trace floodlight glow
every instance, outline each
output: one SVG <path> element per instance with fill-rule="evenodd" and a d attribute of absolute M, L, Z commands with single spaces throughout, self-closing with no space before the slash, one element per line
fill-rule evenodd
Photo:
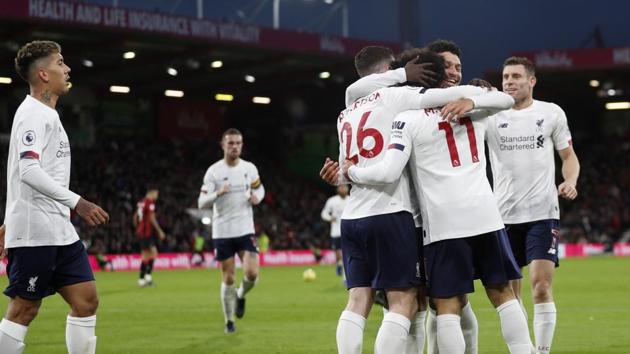
<path fill-rule="evenodd" d="M 256 82 L 254 81 L 256 80 L 254 76 L 250 75 L 245 75 L 244 80 L 250 83 Z"/>
<path fill-rule="evenodd" d="M 180 90 L 165 90 L 164 94 L 168 97 L 176 97 L 180 98 L 184 96 L 184 92 Z"/>
<path fill-rule="evenodd" d="M 120 86 L 112 85 L 114 86 L 110 86 L 110 92 L 115 93 L 128 93 L 130 92 L 130 88 L 127 86 Z"/>
<path fill-rule="evenodd" d="M 83 59 L 85 60 L 82 60 L 82 64 L 86 67 L 90 68 L 94 65 L 92 61 L 87 59 Z"/>
<path fill-rule="evenodd" d="M 131 59 L 135 58 L 136 54 L 134 53 L 136 52 L 130 51 L 123 53 L 123 58 L 126 59 Z"/>
<path fill-rule="evenodd" d="M 211 219 L 208 217 L 203 217 L 201 220 L 202 224 L 207 225 L 209 225 L 211 223 Z"/>
<path fill-rule="evenodd" d="M 221 93 L 217 93 L 215 96 L 215 100 L 220 101 L 233 101 L 234 97 L 232 94 Z"/>
<path fill-rule="evenodd" d="M 12 82 L 12 78 L 8 77 L 0 77 L 0 84 L 11 84 Z"/>
<path fill-rule="evenodd" d="M 272 100 L 268 97 L 259 96 L 255 96 L 254 98 L 253 96 L 252 102 L 258 104 L 269 104 L 271 101 Z"/>
<path fill-rule="evenodd" d="M 590 86 L 593 87 L 598 87 L 600 86 L 600 82 L 597 80 L 590 80 L 589 83 Z"/>
<path fill-rule="evenodd" d="M 319 78 L 322 79 L 328 79 L 330 76 L 330 72 L 324 71 L 319 74 Z"/>
<path fill-rule="evenodd" d="M 223 66 L 223 62 L 219 60 L 215 61 L 214 60 L 211 64 L 211 67 L 214 68 L 221 68 Z"/>
<path fill-rule="evenodd" d="M 175 68 L 170 67 L 168 68 L 167 69 L 167 73 L 172 76 L 177 76 L 178 72 Z"/>
<path fill-rule="evenodd" d="M 607 110 L 615 110 L 630 109 L 630 102 L 626 101 L 624 102 L 607 102 L 605 106 Z"/>

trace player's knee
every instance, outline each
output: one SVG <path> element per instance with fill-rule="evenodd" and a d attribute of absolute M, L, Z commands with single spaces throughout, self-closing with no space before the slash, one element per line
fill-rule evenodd
<path fill-rule="evenodd" d="M 11 321 L 27 326 L 34 320 L 38 313 L 39 309 L 39 305 L 32 305 L 10 306 L 9 310 L 6 315 L 6 318 Z"/>
<path fill-rule="evenodd" d="M 257 279 L 258 275 L 258 270 L 248 270 L 245 272 L 245 276 L 249 281 L 253 281 Z"/>
<path fill-rule="evenodd" d="M 93 316 L 96 312 L 98 308 L 99 304 L 99 300 L 97 296 L 93 296 L 76 302 L 72 304 L 72 312 L 75 317 L 84 317 Z"/>
<path fill-rule="evenodd" d="M 224 274 L 223 279 L 224 283 L 229 286 L 234 284 L 235 282 L 235 275 L 233 274 Z"/>
<path fill-rule="evenodd" d="M 532 291 L 534 300 L 537 303 L 550 301 L 552 297 L 552 291 L 551 282 L 547 280 L 538 280 L 533 283 L 533 287 Z"/>

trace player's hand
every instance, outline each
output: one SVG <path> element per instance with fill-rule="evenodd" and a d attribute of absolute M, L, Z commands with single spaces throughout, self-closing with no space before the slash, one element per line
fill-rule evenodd
<path fill-rule="evenodd" d="M 430 63 L 421 63 L 419 64 L 415 63 L 417 58 L 410 61 L 405 65 L 405 69 L 407 81 L 415 82 L 419 83 L 425 87 L 432 86 L 435 82 L 436 73 L 429 68 L 434 64 Z"/>
<path fill-rule="evenodd" d="M 249 199 L 248 199 L 250 204 L 255 205 L 259 204 L 260 202 L 259 198 L 254 194 L 256 193 L 251 192 Z"/>
<path fill-rule="evenodd" d="M 463 98 L 449 103 L 443 107 L 441 111 L 441 115 L 443 119 L 449 122 L 459 119 L 463 115 L 469 112 L 474 109 L 474 103 L 471 99 Z"/>
<path fill-rule="evenodd" d="M 107 223 L 109 220 L 109 215 L 101 207 L 82 198 L 80 198 L 75 208 L 76 213 L 85 221 L 91 226 L 101 225 Z"/>
<path fill-rule="evenodd" d="M 227 183 L 226 182 L 217 192 L 217 196 L 221 196 L 229 192 L 230 192 L 230 185 Z"/>
<path fill-rule="evenodd" d="M 320 177 L 329 184 L 335 186 L 337 182 L 339 171 L 339 164 L 335 161 L 329 158 L 326 158 L 325 162 L 320 172 Z"/>
<path fill-rule="evenodd" d="M 489 90 L 490 91 L 494 91 L 498 90 L 496 88 L 492 86 L 492 84 L 485 80 L 479 78 L 475 78 L 471 80 L 470 80 L 468 84 L 474 86 L 476 86 L 484 88 Z"/>
<path fill-rule="evenodd" d="M 578 194 L 575 185 L 566 181 L 565 181 L 558 186 L 558 195 L 563 198 L 569 200 L 574 200 L 577 196 Z"/>
<path fill-rule="evenodd" d="M 0 260 L 4 258 L 7 254 L 7 250 L 4 248 L 5 244 L 5 240 L 6 226 L 3 224 L 4 225 L 0 226 Z"/>
<path fill-rule="evenodd" d="M 346 159 L 343 164 L 342 168 L 342 172 L 348 181 L 351 181 L 350 176 L 349 178 L 348 172 L 349 168 L 355 165 L 355 164 L 352 160 Z"/>

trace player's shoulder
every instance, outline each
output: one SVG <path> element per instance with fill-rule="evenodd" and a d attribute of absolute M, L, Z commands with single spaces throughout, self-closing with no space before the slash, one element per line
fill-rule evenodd
<path fill-rule="evenodd" d="M 224 160 L 225 159 L 220 159 L 208 167 L 206 174 L 216 173 L 218 171 L 226 168 L 226 164 Z"/>
<path fill-rule="evenodd" d="M 17 109 L 15 116 L 16 122 L 26 122 L 34 124 L 39 123 L 50 123 L 58 119 L 58 114 L 56 110 L 46 106 L 31 96 L 27 96 Z"/>
<path fill-rule="evenodd" d="M 242 159 L 241 160 L 242 165 L 244 168 L 251 169 L 256 169 L 256 167 L 254 163 L 250 161 Z"/>

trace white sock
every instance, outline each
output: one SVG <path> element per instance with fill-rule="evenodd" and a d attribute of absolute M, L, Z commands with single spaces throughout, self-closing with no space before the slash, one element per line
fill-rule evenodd
<path fill-rule="evenodd" d="M 257 277 L 252 280 L 248 279 L 247 277 L 243 277 L 242 281 L 237 291 L 237 294 L 238 298 L 243 298 L 255 285 L 257 283 L 258 277 Z"/>
<path fill-rule="evenodd" d="M 462 308 L 461 326 L 464 338 L 466 345 L 465 354 L 478 354 L 478 325 L 476 316 L 472 309 L 470 302 L 469 301 L 463 309 Z"/>
<path fill-rule="evenodd" d="M 419 311 L 411 323 L 405 351 L 406 354 L 422 354 L 424 350 L 425 334 L 425 323 L 427 311 Z"/>
<path fill-rule="evenodd" d="M 66 332 L 66 343 L 69 354 L 95 354 L 96 345 L 96 338 L 95 333 L 96 319 L 96 315 L 85 317 L 75 317 L 68 315 L 67 317 Z"/>
<path fill-rule="evenodd" d="M 534 332 L 537 350 L 542 354 L 548 354 L 550 351 L 556 324 L 556 309 L 554 301 L 549 303 L 534 304 Z"/>
<path fill-rule="evenodd" d="M 518 300 L 514 299 L 506 302 L 501 305 L 496 309 L 499 315 L 501 324 L 502 334 L 511 354 L 531 354 L 531 345 L 527 323 L 519 304 Z"/>
<path fill-rule="evenodd" d="M 465 354 L 465 342 L 461 327 L 461 317 L 453 314 L 437 315 L 437 342 L 440 354 Z"/>
<path fill-rule="evenodd" d="M 411 323 L 409 319 L 403 315 L 391 311 L 384 315 L 383 320 L 376 337 L 374 354 L 397 354 L 404 353 Z"/>
<path fill-rule="evenodd" d="M 438 354 L 437 335 L 437 315 L 435 310 L 428 308 L 428 318 L 426 326 L 426 330 L 427 352 L 429 354 Z"/>
<path fill-rule="evenodd" d="M 362 352 L 363 336 L 366 320 L 363 316 L 350 311 L 344 310 L 340 316 L 336 332 L 336 337 L 338 352 L 340 354 L 361 354 Z"/>
<path fill-rule="evenodd" d="M 236 290 L 234 285 L 228 285 L 222 282 L 221 287 L 221 299 L 222 305 L 225 321 L 234 321 L 234 316 L 236 304 L 236 296 L 237 298 Z"/>
<path fill-rule="evenodd" d="M 28 328 L 28 327 L 8 320 L 3 318 L 0 324 L 0 353 L 7 354 L 21 354 L 23 351 L 25 346 L 24 341 Z"/>

